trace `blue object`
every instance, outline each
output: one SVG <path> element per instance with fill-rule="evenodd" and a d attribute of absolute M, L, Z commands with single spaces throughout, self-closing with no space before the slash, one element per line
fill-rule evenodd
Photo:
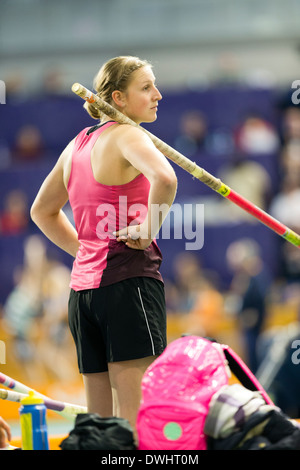
<path fill-rule="evenodd" d="M 48 431 L 47 429 L 46 414 L 47 409 L 42 398 L 35 396 L 33 391 L 30 391 L 28 396 L 21 400 L 21 406 L 19 410 L 22 439 L 22 450 L 49 450 Z"/>

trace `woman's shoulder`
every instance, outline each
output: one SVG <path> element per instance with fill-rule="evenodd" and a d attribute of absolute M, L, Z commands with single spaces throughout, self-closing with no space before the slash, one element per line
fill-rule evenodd
<path fill-rule="evenodd" d="M 142 143 L 151 142 L 151 140 L 141 127 L 128 124 L 119 124 L 114 130 L 114 136 L 118 141 L 119 143 L 124 144 L 129 143 L 135 141 L 135 142 L 139 141 Z"/>
<path fill-rule="evenodd" d="M 144 134 L 144 133 L 141 127 L 137 125 L 124 123 L 115 123 L 119 125 L 115 126 L 115 130 L 120 133 L 127 133 L 129 132 L 137 134 Z"/>

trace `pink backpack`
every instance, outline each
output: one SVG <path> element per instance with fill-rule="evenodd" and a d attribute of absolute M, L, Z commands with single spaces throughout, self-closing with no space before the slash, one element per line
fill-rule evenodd
<path fill-rule="evenodd" d="M 143 376 L 142 385 L 142 399 L 137 418 L 137 427 L 139 446 L 139 450 L 206 450 L 206 437 L 203 431 L 210 401 L 214 393 L 219 390 L 222 386 L 227 385 L 231 370 L 242 383 L 247 388 L 261 392 L 267 403 L 272 403 L 264 390 L 244 363 L 229 347 L 207 339 L 195 336 L 185 336 L 170 343 L 165 350 L 151 365 Z"/>

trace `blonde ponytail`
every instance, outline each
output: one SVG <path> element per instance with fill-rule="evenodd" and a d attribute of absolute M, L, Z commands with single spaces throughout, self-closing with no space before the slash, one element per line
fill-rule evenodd
<path fill-rule="evenodd" d="M 101 119 L 101 114 L 102 114 L 100 110 L 95 106 L 91 103 L 85 102 L 85 103 L 83 106 L 88 113 L 92 118 L 97 120 Z"/>

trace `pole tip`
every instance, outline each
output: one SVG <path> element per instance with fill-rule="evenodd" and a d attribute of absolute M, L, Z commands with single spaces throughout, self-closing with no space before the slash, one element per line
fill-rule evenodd
<path fill-rule="evenodd" d="M 73 87 L 71 88 L 74 93 L 78 94 L 79 90 L 80 92 L 81 86 L 79 83 L 75 83 L 71 86 Z"/>

